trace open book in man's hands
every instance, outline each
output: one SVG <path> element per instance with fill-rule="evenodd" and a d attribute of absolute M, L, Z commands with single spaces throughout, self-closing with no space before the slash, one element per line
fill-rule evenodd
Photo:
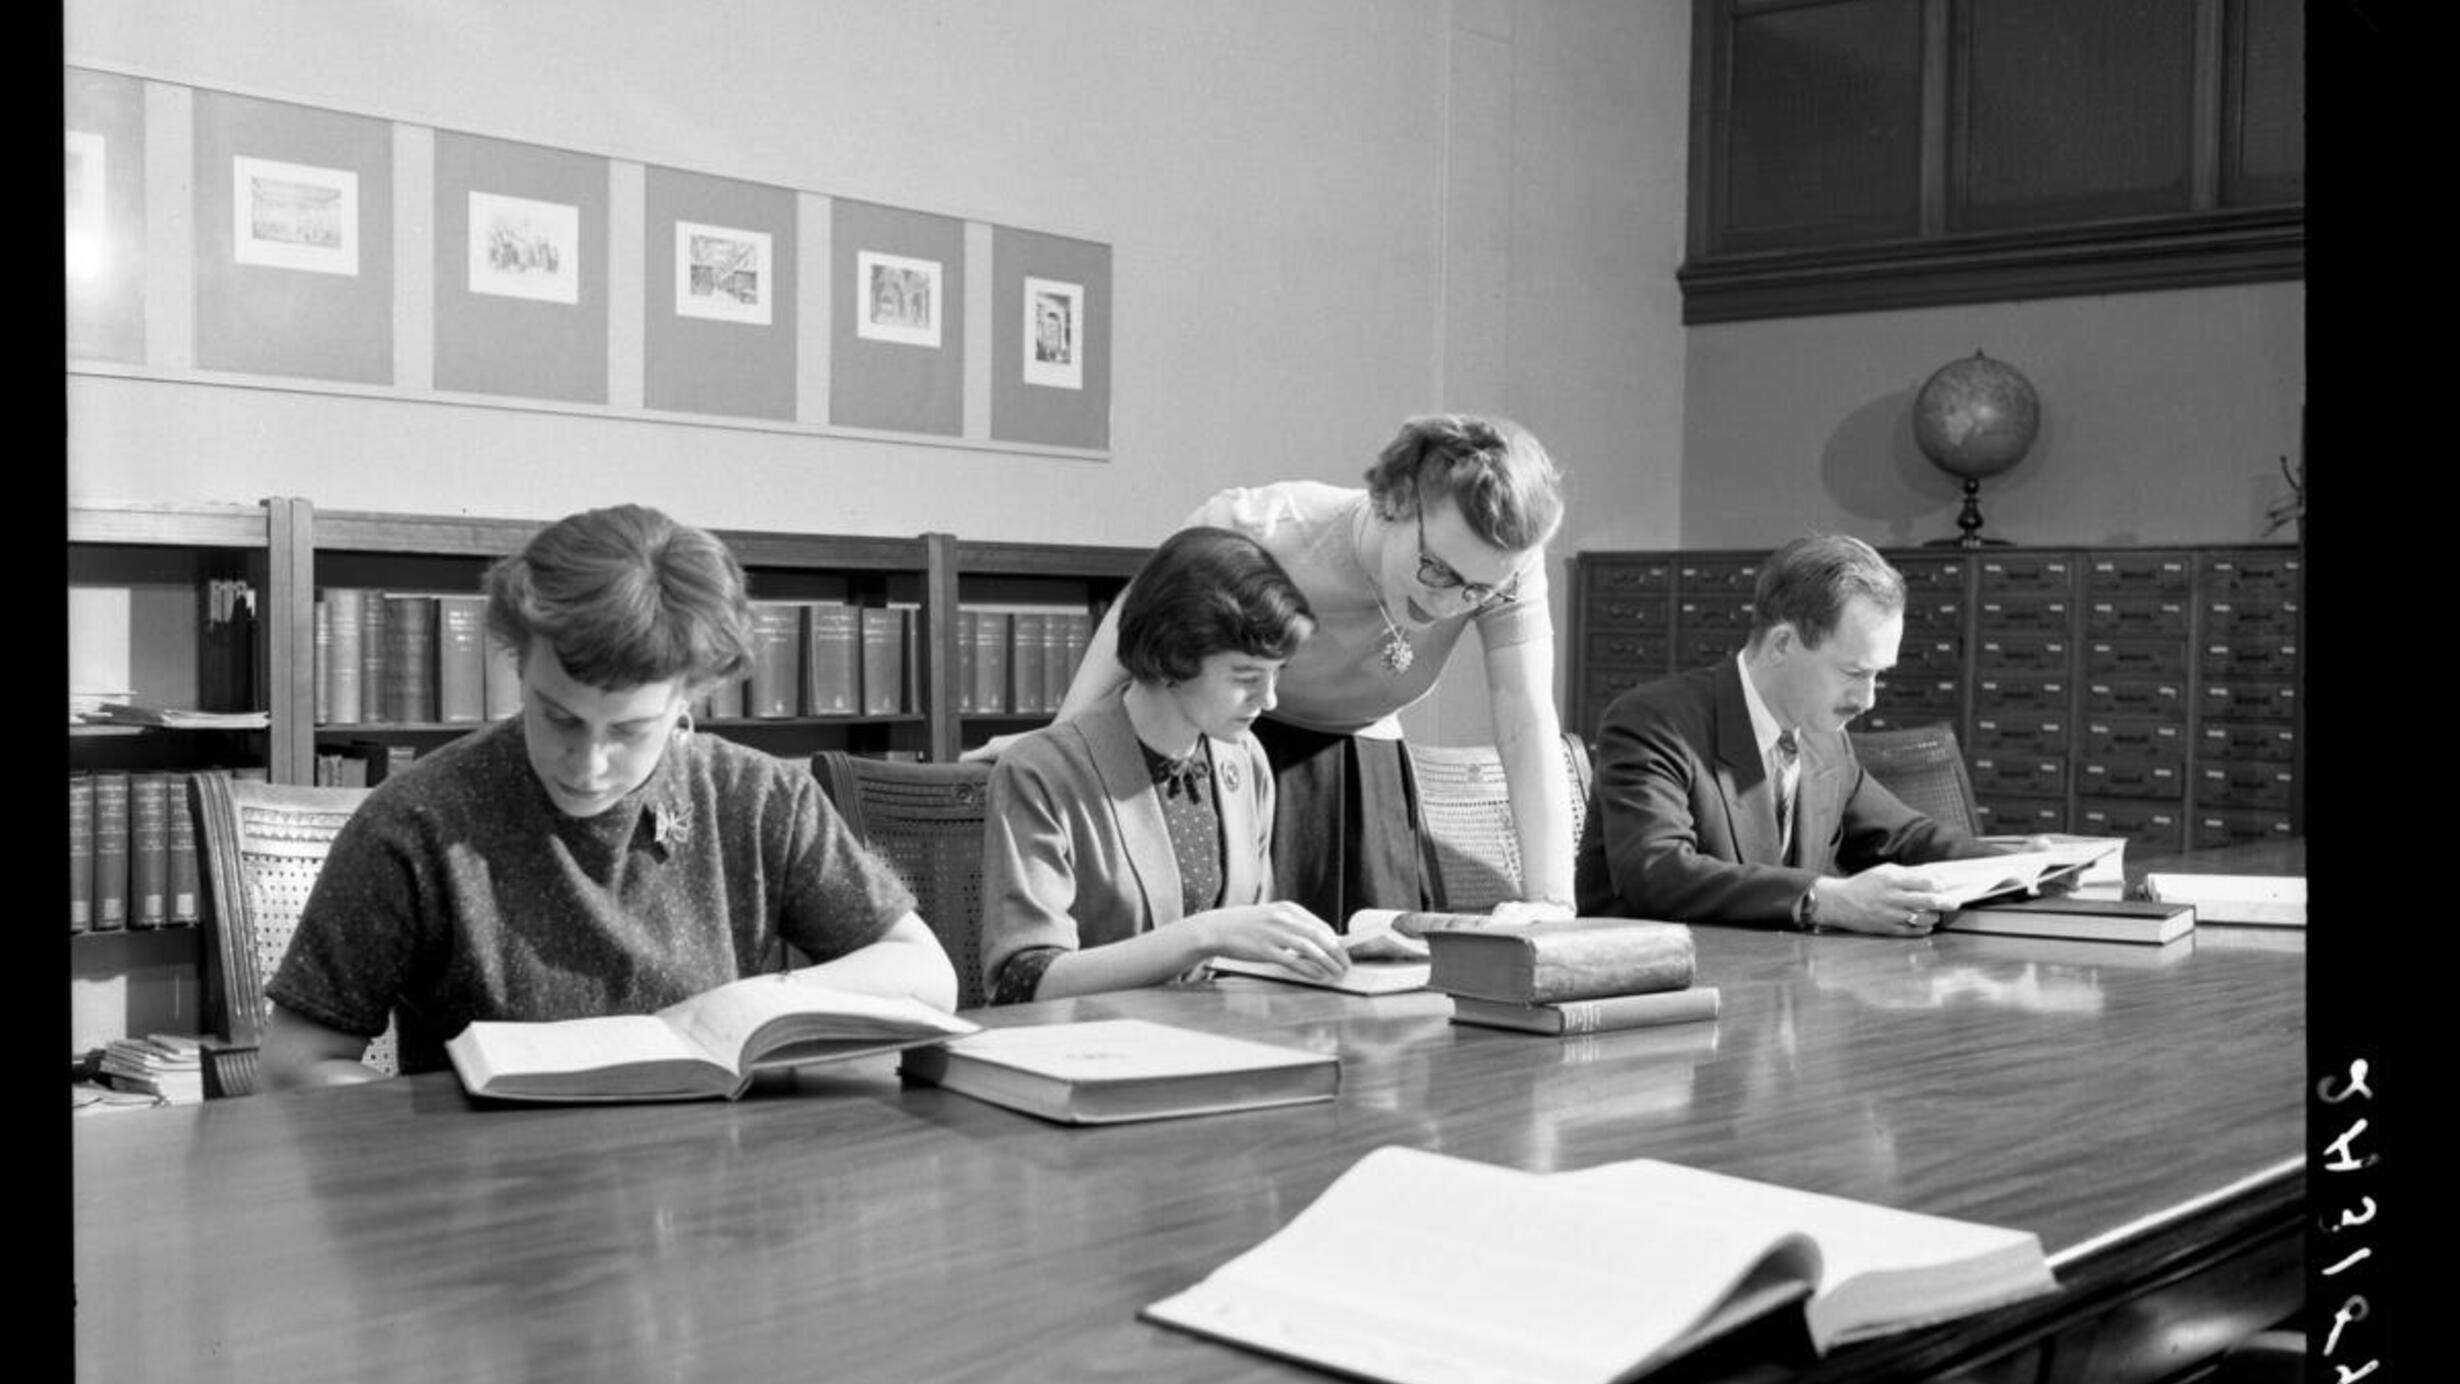
<path fill-rule="evenodd" d="M 2036 1235 L 1887 1208 L 1644 1159 L 1562 1174 L 1529 1173 L 1393 1145 L 1366 1155 L 1270 1239 L 1142 1314 L 1166 1325 L 1364 1378 L 1403 1384 L 1504 1380 L 1598 1384 L 1635 1377 L 1749 1321 L 1800 1302 L 1816 1349 L 1939 1322 L 2055 1288 Z"/>
<path fill-rule="evenodd" d="M 2048 887 L 2069 887 L 2097 861 L 2124 848 L 2124 838 L 2079 840 L 2053 844 L 2045 849 L 1931 862 L 1912 867 L 1935 882 L 1940 892 L 1948 895 L 1954 908 L 1988 899 L 2038 894 Z"/>
<path fill-rule="evenodd" d="M 533 1101 L 604 1102 L 737 1098 L 749 1087 L 757 1071 L 901 1049 L 976 1032 L 980 1027 L 907 997 L 880 997 L 834 989 L 789 973 L 756 975 L 722 985 L 651 1014 L 610 1016 L 547 1022 L 473 1022 L 446 1044 L 448 1057 L 473 1096 Z"/>

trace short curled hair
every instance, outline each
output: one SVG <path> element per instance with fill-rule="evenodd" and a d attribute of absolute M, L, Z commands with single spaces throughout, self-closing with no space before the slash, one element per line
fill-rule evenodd
<path fill-rule="evenodd" d="M 1548 453 L 1533 435 L 1509 419 L 1463 414 L 1430 414 L 1409 418 L 1364 475 L 1379 514 L 1389 520 L 1422 513 L 1426 501 L 1452 499 L 1473 535 L 1500 552 L 1517 552 L 1539 547 L 1551 537 L 1563 516 L 1560 474 Z"/>
<path fill-rule="evenodd" d="M 1312 631 L 1315 617 L 1304 595 L 1275 558 L 1252 538 L 1232 530 L 1195 526 L 1173 534 L 1156 548 L 1136 574 L 1123 600 L 1118 628 L 1118 660 L 1138 682 L 1178 682 L 1198 677 L 1205 658 L 1225 651 L 1286 660 Z"/>
<path fill-rule="evenodd" d="M 1806 648 L 1817 648 L 1833 633 L 1849 600 L 1860 595 L 1885 612 L 1902 611 L 1907 597 L 1902 577 L 1876 550 L 1862 540 L 1842 535 L 1811 535 L 1788 542 L 1764 563 L 1755 586 L 1750 646 L 1756 650 L 1776 624 L 1791 623 Z"/>
<path fill-rule="evenodd" d="M 536 638 L 544 637 L 570 677 L 589 686 L 617 690 L 678 678 L 695 688 L 732 680 L 748 670 L 752 652 L 752 620 L 742 567 L 717 537 L 645 506 L 623 505 L 568 515 L 537 534 L 520 553 L 495 562 L 485 577 L 488 630 L 523 660 Z"/>

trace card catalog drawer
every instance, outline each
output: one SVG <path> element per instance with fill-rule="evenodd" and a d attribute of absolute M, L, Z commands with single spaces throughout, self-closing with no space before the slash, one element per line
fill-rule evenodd
<path fill-rule="evenodd" d="M 1985 635 L 1977 639 L 1977 667 L 1995 672 L 2067 672 L 2073 647 L 2065 637 L 2038 635 Z"/>
<path fill-rule="evenodd" d="M 2066 766 L 2063 760 L 2041 756 L 1981 754 L 1977 753 L 1970 760 L 1971 775 L 1977 790 L 1985 789 L 1995 793 L 2063 793 L 2066 780 Z"/>
<path fill-rule="evenodd" d="M 2142 799 L 2081 799 L 2077 813 L 2082 833 L 2126 837 L 2132 844 L 2149 851 L 2176 851 L 2184 848 L 2184 818 L 2175 804 Z"/>
<path fill-rule="evenodd" d="M 1910 592 L 1904 612 L 1905 629 L 1908 637 L 1918 634 L 1960 635 L 1962 631 L 1963 603 L 1960 599 L 1930 596 Z"/>
<path fill-rule="evenodd" d="M 2296 706 L 2296 689 L 2293 683 L 2270 682 L 2206 681 L 2202 686 L 2200 696 L 2203 717 L 2207 720 L 2254 720 L 2286 722 L 2294 718 Z"/>
<path fill-rule="evenodd" d="M 2210 763 L 2199 766 L 2196 772 L 2198 805 L 2287 809 L 2293 800 L 2294 772 L 2290 766 L 2276 763 L 2246 762 L 2242 763 Z"/>
<path fill-rule="evenodd" d="M 2184 797 L 2185 775 L 2183 762 L 2142 756 L 2117 756 L 2081 760 L 2077 767 L 2079 791 L 2108 796 L 2140 797 L 2173 800 Z"/>
<path fill-rule="evenodd" d="M 2205 591 L 2241 597 L 2262 593 L 2285 597 L 2296 595 L 2301 561 L 2292 553 L 2244 552 L 2232 554 L 2207 554 L 2204 561 Z"/>
<path fill-rule="evenodd" d="M 2260 809 L 2199 810 L 2193 816 L 2189 827 L 2190 849 L 2211 849 L 2235 844 L 2283 839 L 2293 836 L 2289 815 L 2285 812 Z"/>
<path fill-rule="evenodd" d="M 1876 711 L 1883 710 L 1896 714 L 1901 721 L 1906 714 L 1917 709 L 1931 713 L 1929 719 L 1954 719 L 1962 710 L 1961 682 L 1958 678 L 1920 675 L 1901 677 L 1893 674 L 1882 680 Z"/>
<path fill-rule="evenodd" d="M 2153 596 L 2098 597 L 2087 602 L 2086 625 L 2088 635 L 2102 637 L 2166 636 L 2182 639 L 2189 631 L 2188 605 L 2183 598 Z"/>
<path fill-rule="evenodd" d="M 1671 590 L 1672 565 L 1669 561 L 1646 559 L 1583 559 L 1589 591 L 1594 595 L 1616 596 L 1643 593 L 1662 593 Z"/>
<path fill-rule="evenodd" d="M 1670 602 L 1665 596 L 1644 594 L 1626 595 L 1617 594 L 1592 598 L 1589 608 L 1589 622 L 1592 628 L 1664 630 L 1670 622 Z"/>
<path fill-rule="evenodd" d="M 2216 759 L 2247 760 L 2272 763 L 2289 763 L 2295 758 L 2295 731 L 2287 725 L 2262 723 L 2207 722 L 2198 729 L 2202 756 Z"/>
<path fill-rule="evenodd" d="M 2154 679 L 2088 679 L 2084 688 L 2083 711 L 2087 718 L 2118 717 L 2145 717 L 2175 720 L 2184 717 L 2186 706 L 2186 689 L 2182 682 Z"/>
<path fill-rule="evenodd" d="M 2296 637 L 2299 606 L 2297 600 L 2265 596 L 2247 598 L 2218 598 L 2207 601 L 2204 607 L 2204 633 L 2209 640 L 2281 641 Z"/>
<path fill-rule="evenodd" d="M 2000 596 L 1986 595 L 1977 602 L 1977 629 L 1984 634 L 2031 633 L 2067 635 L 2072 633 L 2073 609 L 2071 602 L 2065 598 Z"/>
<path fill-rule="evenodd" d="M 1963 558 L 1938 558 L 1917 556 L 1893 557 L 1889 559 L 1904 579 L 1910 599 L 1924 593 L 1930 593 L 1957 596 L 1963 593 L 1966 567 Z"/>
<path fill-rule="evenodd" d="M 1589 634 L 1586 644 L 1588 660 L 1595 665 L 1619 665 L 1660 672 L 1669 671 L 1668 656 L 1672 644 L 1661 634 L 1644 634 L 1615 631 L 1602 631 Z"/>
<path fill-rule="evenodd" d="M 2133 756 L 2183 761 L 2187 739 L 2183 727 L 2173 721 L 2149 720 L 2111 720 L 2087 718 L 2080 741 L 2082 752 L 2096 757 Z"/>
<path fill-rule="evenodd" d="M 2075 565 L 2073 557 L 2066 554 L 2012 554 L 1980 559 L 1980 589 L 1986 595 L 2017 593 L 2072 594 Z"/>
<path fill-rule="evenodd" d="M 2201 667 L 2206 678 L 2281 677 L 2294 676 L 2298 670 L 2298 645 L 2288 641 L 2208 641 L 2202 648 Z"/>
<path fill-rule="evenodd" d="M 2068 752 L 2072 735 L 2067 718 L 2055 716 L 1977 715 L 1974 721 L 1973 748 L 1976 753 L 1987 753 L 2003 757 L 2016 756 L 2064 757 Z"/>
<path fill-rule="evenodd" d="M 2189 556 L 2183 553 L 2142 552 L 2093 555 L 2086 561 L 2086 583 L 2088 592 L 2107 593 L 2126 591 L 2184 595 L 2191 587 L 2192 568 Z"/>
<path fill-rule="evenodd" d="M 2088 675 L 2166 678 L 2183 678 L 2188 670 L 2184 645 L 2177 640 L 2093 639 L 2086 643 L 2085 670 Z"/>
<path fill-rule="evenodd" d="M 1975 706 L 1977 714 L 1984 712 L 2068 712 L 2071 684 L 2063 677 L 2000 676 L 1995 674 L 1976 678 Z"/>
<path fill-rule="evenodd" d="M 1976 813 L 1982 832 L 1989 834 L 2027 834 L 2043 832 L 2063 832 L 2068 829 L 2064 799 L 1977 794 Z"/>
<path fill-rule="evenodd" d="M 1677 589 L 1686 594 L 1716 593 L 1748 597 L 1753 593 L 1757 582 L 1760 559 L 1693 559 L 1681 561 L 1676 568 Z"/>
<path fill-rule="evenodd" d="M 1682 669 L 1697 668 L 1730 658 L 1744 646 L 1748 635 L 1742 631 L 1721 631 L 1699 632 L 1685 631 L 1677 642 L 1678 667 Z"/>
<path fill-rule="evenodd" d="M 1749 601 L 1720 598 L 1685 597 L 1677 602 L 1677 626 L 1687 634 L 1707 630 L 1728 630 L 1747 635 L 1752 624 L 1752 611 Z"/>
<path fill-rule="evenodd" d="M 1901 641 L 1896 669 L 1898 674 L 1931 675 L 1954 675 L 1962 670 L 1961 639 L 1955 636 L 1916 636 L 1908 632 Z"/>

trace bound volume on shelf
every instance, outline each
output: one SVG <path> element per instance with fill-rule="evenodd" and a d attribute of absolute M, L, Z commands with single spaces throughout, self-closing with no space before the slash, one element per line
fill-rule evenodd
<path fill-rule="evenodd" d="M 1780 1312 L 1798 1312 L 1814 1349 L 1896 1333 L 2048 1292 L 2057 1287 L 2035 1234 L 1911 1212 L 1641 1158 L 1563 1174 L 1526 1172 L 1393 1144 L 1365 1155 L 1278 1232 L 1189 1288 L 1149 1305 L 1141 1315 L 1164 1325 L 1367 1380 L 1422 1384 L 1477 1379 L 1556 1380 L 1599 1384 L 1638 1377 L 1744 1324 Z M 1308 1289 L 1328 1283 L 1349 1287 L 1337 1295 Z"/>
<path fill-rule="evenodd" d="M 900 1062 L 903 1074 L 992 1103 L 1062 1123 L 1091 1124 L 1183 1116 L 1329 1100 L 1338 1092 L 1338 1054 L 1252 1041 L 1138 1019 L 1110 1019 L 988 1029 L 950 1043 L 911 1049 Z"/>
<path fill-rule="evenodd" d="M 906 997 L 880 997 L 840 991 L 788 973 L 756 975 L 721 985 L 652 1014 L 611 1016 L 548 1022 L 474 1022 L 445 1044 L 452 1065 L 472 1096 L 539 1102 L 620 1102 L 736 1098 L 749 1088 L 758 1071 L 890 1051 L 970 1033 L 978 1026 Z"/>

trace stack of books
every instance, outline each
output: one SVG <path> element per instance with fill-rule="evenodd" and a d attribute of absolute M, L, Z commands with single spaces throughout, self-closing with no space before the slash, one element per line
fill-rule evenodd
<path fill-rule="evenodd" d="M 188 1035 L 154 1034 L 111 1040 L 104 1051 L 101 1066 L 103 1077 L 116 1089 L 147 1094 L 169 1104 L 198 1104 L 204 1099 L 202 1040 Z"/>
<path fill-rule="evenodd" d="M 1714 1019 L 1720 1006 L 1716 988 L 1696 986 L 1696 953 L 1690 928 L 1673 922 L 1592 917 L 1557 919 L 1517 925 L 1434 929 L 1423 934 L 1430 950 L 1429 987 L 1452 997 L 1454 1023 L 1563 1035 Z"/>

